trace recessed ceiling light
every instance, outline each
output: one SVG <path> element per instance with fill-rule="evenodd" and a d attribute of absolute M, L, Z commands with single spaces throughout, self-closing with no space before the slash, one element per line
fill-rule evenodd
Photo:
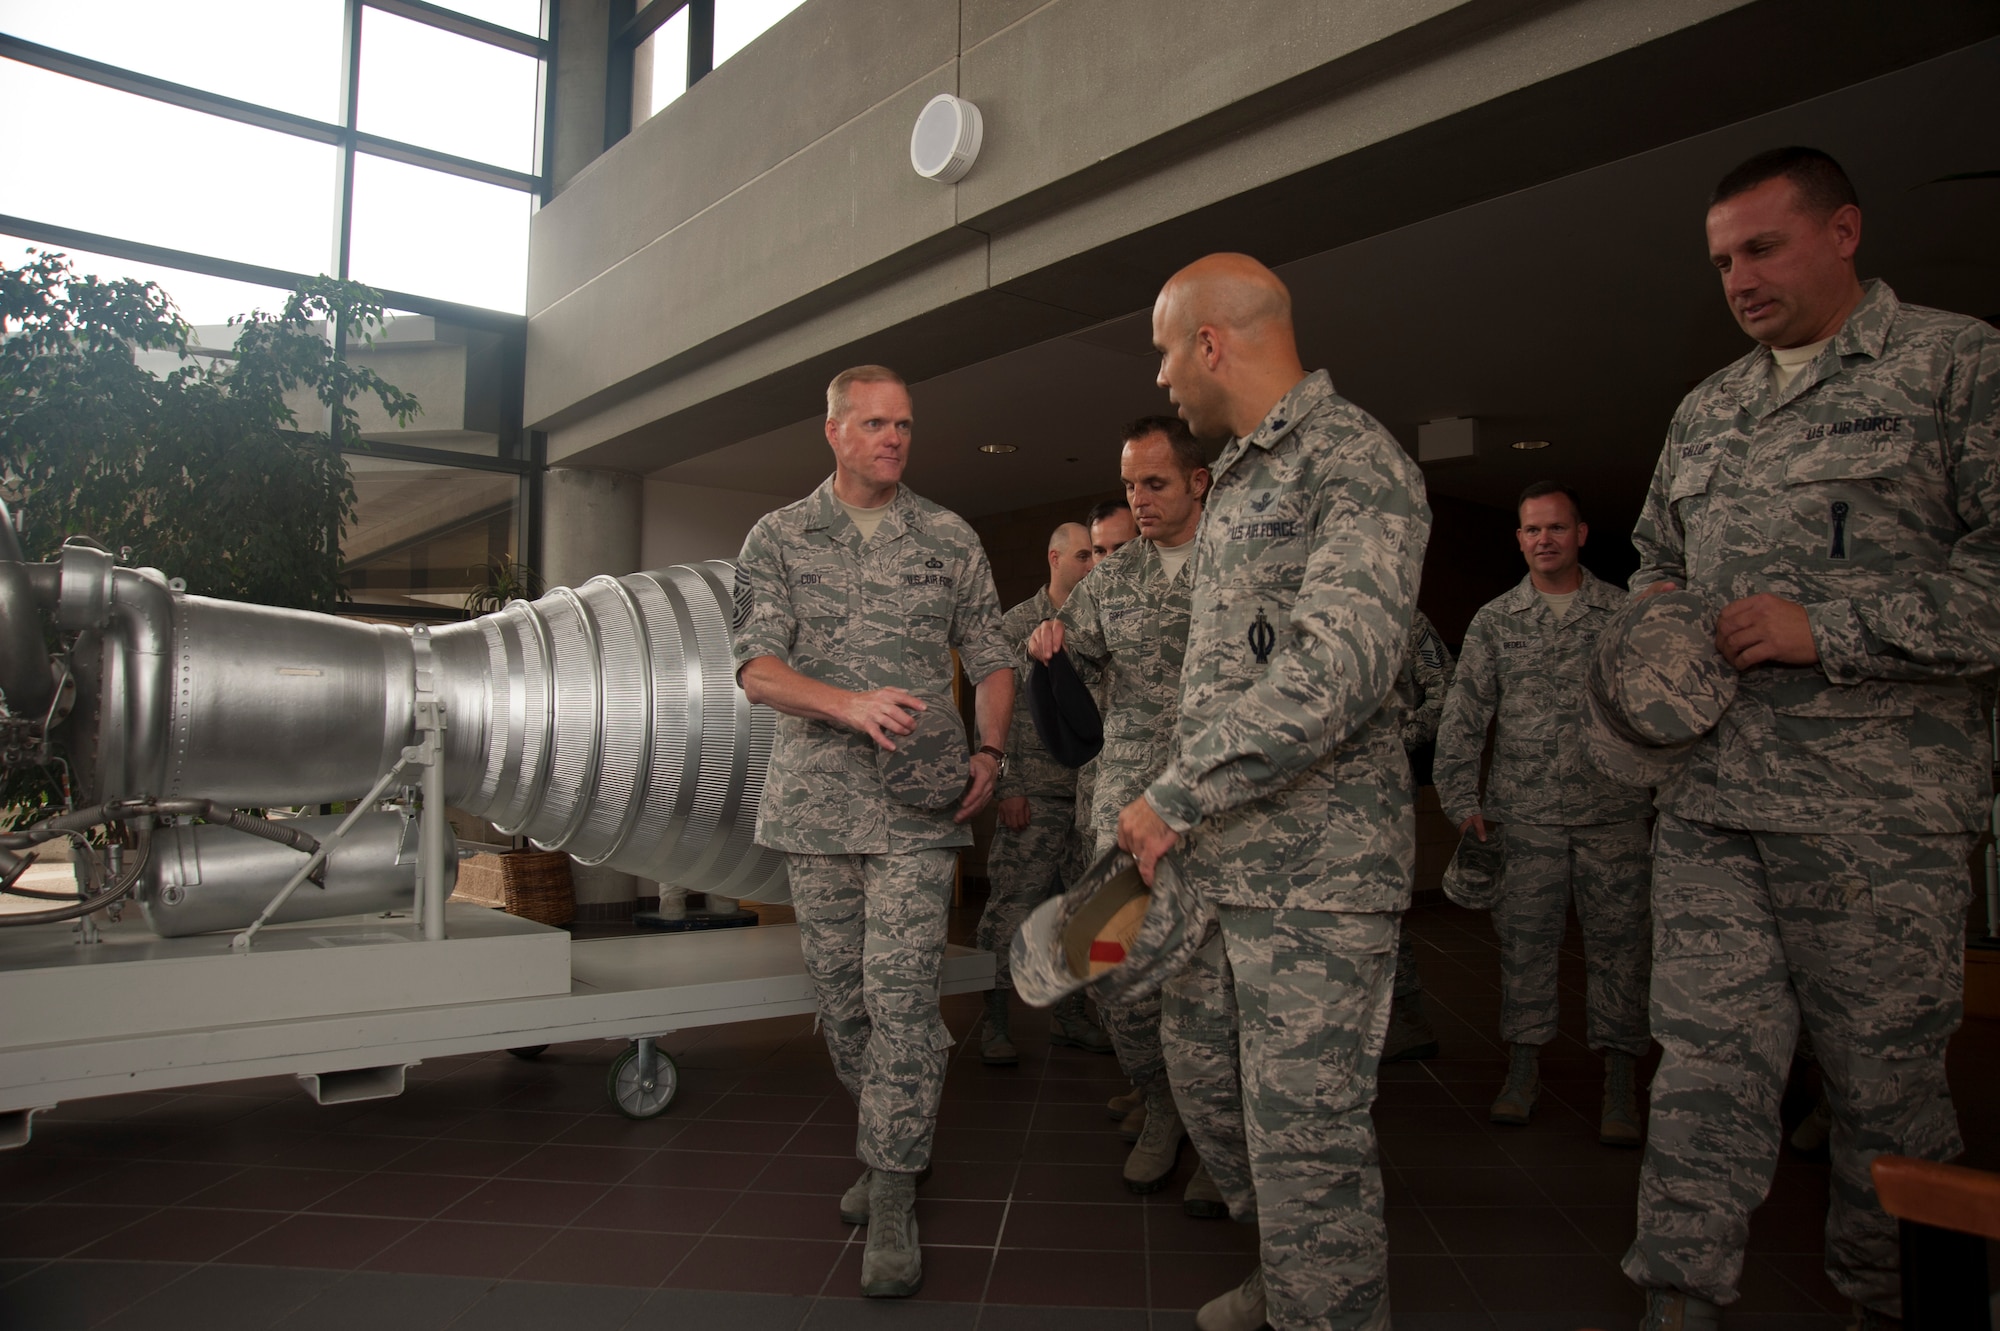
<path fill-rule="evenodd" d="M 1017 447 L 1011 444 L 1001 443 L 991 443 L 979 446 L 979 451 L 990 454 L 1010 454 L 1017 451 Z"/>
<path fill-rule="evenodd" d="M 1525 451 L 1535 451 L 1550 447 L 1550 442 L 1546 440 L 1521 440 L 1514 442 L 1511 446 L 1514 450 Z"/>

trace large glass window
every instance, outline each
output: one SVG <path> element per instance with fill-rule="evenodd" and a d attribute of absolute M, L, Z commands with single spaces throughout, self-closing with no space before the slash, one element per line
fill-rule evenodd
<path fill-rule="evenodd" d="M 429 612 L 434 618 L 437 610 L 459 611 L 468 593 L 485 579 L 487 562 L 516 554 L 518 479 L 511 474 L 368 456 L 349 459 L 357 497 L 357 518 L 342 540 L 349 588 L 356 609 Z"/>
<path fill-rule="evenodd" d="M 359 513 L 342 541 L 355 601 L 377 616 L 449 618 L 499 554 L 532 560 L 534 443 L 521 426 L 528 221 L 546 185 L 538 173 L 550 45 L 542 33 L 545 0 L 213 0 L 192 8 L 153 0 L 0 0 L 0 105 L 6 106 L 6 168 L 0 171 L 0 263 L 19 266 L 31 249 L 67 254 L 79 273 L 155 280 L 175 302 L 203 354 L 226 354 L 235 341 L 229 318 L 282 307 L 291 287 L 321 272 L 387 291 L 397 311 L 372 346 L 347 346 L 343 353 L 418 398 L 423 412 L 406 424 L 358 403 L 363 446 L 348 453 Z M 304 428 L 319 428 L 320 405 L 305 394 L 292 404 Z M 174 357 L 160 352 L 147 367 L 165 373 Z"/>
<path fill-rule="evenodd" d="M 715 15 L 713 65 L 719 66 L 752 42 L 757 37 L 798 6 L 803 0 L 717 0 Z"/>
<path fill-rule="evenodd" d="M 684 93 L 687 87 L 689 15 L 683 8 L 641 43 L 634 53 L 632 123 L 636 125 L 651 117 Z"/>
<path fill-rule="evenodd" d="M 533 170 L 536 135 L 538 63 L 535 59 L 377 10 L 364 10 L 358 128 L 369 133 L 524 172 Z"/>
<path fill-rule="evenodd" d="M 355 162 L 351 276 L 381 289 L 421 292 L 454 302 L 524 314 L 531 197 L 517 191 L 363 154 Z"/>
<path fill-rule="evenodd" d="M 206 0 L 194 7 L 149 0 L 0 0 L 0 32 L 138 73 L 323 121 L 340 120 L 342 0 Z M 6 103 L 11 121 L 24 107 L 12 98 Z"/>
<path fill-rule="evenodd" d="M 332 265 L 338 150 L 333 146 L 162 103 L 11 61 L 0 60 L 0 103 L 6 111 L 6 167 L 0 171 L 0 212 L 63 226 L 300 273 L 322 272 Z"/>

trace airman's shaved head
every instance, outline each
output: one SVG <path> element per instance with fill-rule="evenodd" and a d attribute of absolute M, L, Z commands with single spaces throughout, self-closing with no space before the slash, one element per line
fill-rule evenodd
<path fill-rule="evenodd" d="M 1231 252 L 1208 255 L 1176 273 L 1161 290 L 1153 311 L 1153 341 L 1162 358 L 1158 379 L 1198 437 L 1247 434 L 1275 402 L 1304 376 L 1297 352 L 1289 291 L 1275 273 L 1252 257 Z"/>

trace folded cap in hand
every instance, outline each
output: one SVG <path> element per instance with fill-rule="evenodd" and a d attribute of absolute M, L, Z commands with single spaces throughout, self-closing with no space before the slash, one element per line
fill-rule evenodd
<path fill-rule="evenodd" d="M 1012 943 L 1010 959 L 1013 988 L 1027 1002 L 1043 1008 L 1078 990 L 1087 990 L 1101 1002 L 1125 1003 L 1149 996 L 1186 963 L 1214 925 L 1214 913 L 1185 880 L 1172 853 L 1158 861 L 1153 889 L 1146 889 L 1132 856 L 1115 850 L 1095 862 L 1072 887 L 1033 910 Z"/>
<path fill-rule="evenodd" d="M 1030 673 L 1027 704 L 1032 722 L 1046 749 L 1059 762 L 1071 768 L 1081 767 L 1099 754 L 1103 743 L 1102 720 L 1096 702 L 1065 651 L 1058 651 L 1047 664 L 1035 662 Z"/>
<path fill-rule="evenodd" d="M 963 797 L 971 778 L 969 749 L 962 718 L 949 700 L 930 698 L 924 711 L 910 713 L 916 728 L 908 735 L 890 735 L 895 750 L 876 749 L 877 764 L 887 793 L 899 802 L 927 809 L 942 809 Z"/>
<path fill-rule="evenodd" d="M 1628 786 L 1659 786 L 1670 780 L 1699 739 L 1714 728 L 1735 698 L 1739 676 L 1714 643 L 1716 615 L 1698 593 L 1679 590 L 1631 600 L 1614 613 L 1601 633 L 1586 673 L 1584 744 L 1593 764 L 1605 775 Z"/>

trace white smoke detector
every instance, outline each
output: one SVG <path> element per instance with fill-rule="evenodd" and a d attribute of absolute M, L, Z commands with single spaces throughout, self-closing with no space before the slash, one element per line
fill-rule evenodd
<path fill-rule="evenodd" d="M 953 95 L 941 93 L 929 101 L 920 114 L 913 129 L 910 147 L 911 166 L 919 176 L 944 184 L 956 183 L 970 171 L 980 149 L 983 131 L 981 114 L 975 105 Z"/>

